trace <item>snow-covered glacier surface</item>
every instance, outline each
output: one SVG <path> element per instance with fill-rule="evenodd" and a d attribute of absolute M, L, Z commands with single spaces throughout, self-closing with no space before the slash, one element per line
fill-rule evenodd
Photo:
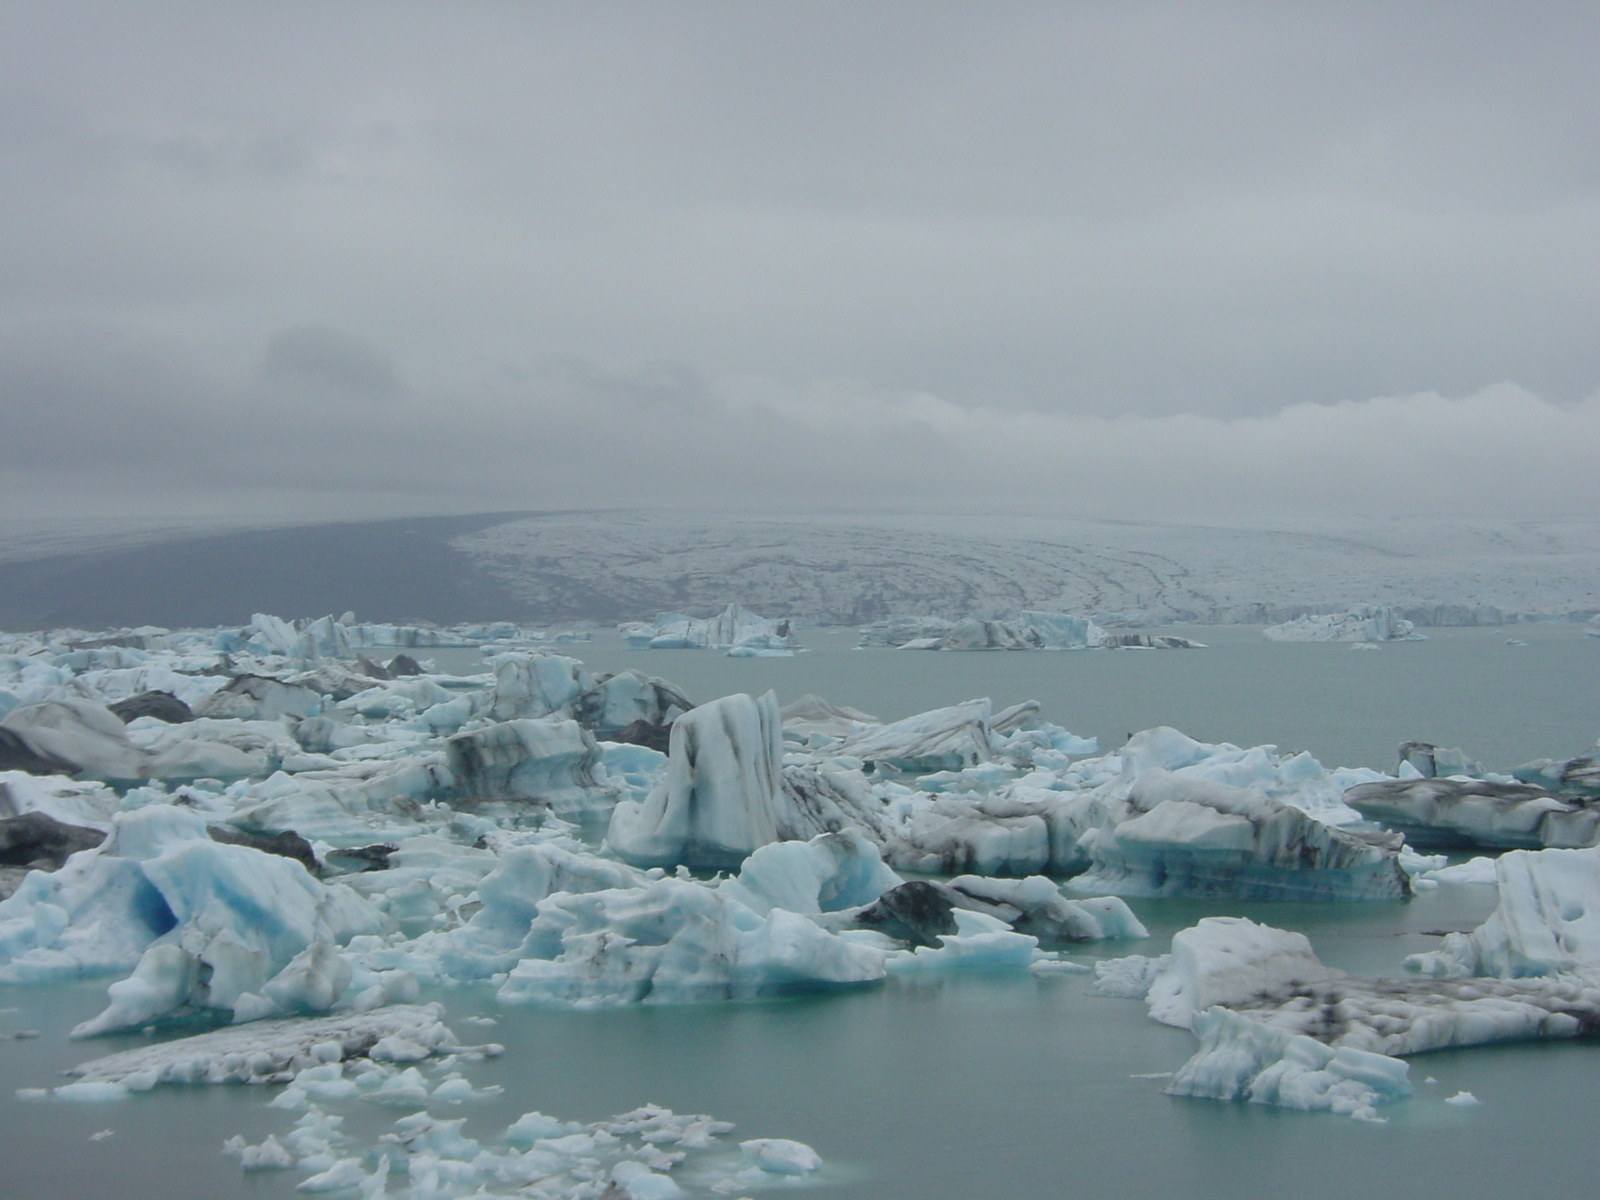
<path fill-rule="evenodd" d="M 734 519 L 714 514 L 623 513 L 542 516 L 506 522 L 459 537 L 455 543 L 483 571 L 545 611 L 558 611 L 578 597 L 604 597 L 618 620 L 666 610 L 715 611 L 733 594 L 762 614 L 854 625 L 906 613 L 956 620 L 1024 609 L 1100 614 L 1113 621 L 1159 622 L 1180 619 L 1267 624 L 1367 605 L 1390 606 L 1397 617 L 1425 624 L 1498 624 L 1509 613 L 1562 614 L 1600 607 L 1600 524 L 1583 520 L 1534 522 L 1415 519 L 1349 521 L 1333 524 L 1230 527 L 1033 517 L 797 515 Z"/>

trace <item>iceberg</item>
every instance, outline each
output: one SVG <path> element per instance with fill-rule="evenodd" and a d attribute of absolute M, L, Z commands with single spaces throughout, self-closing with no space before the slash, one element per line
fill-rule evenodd
<path fill-rule="evenodd" d="M 12 734 L 25 748 L 55 768 L 42 773 L 82 774 L 103 780 L 132 781 L 148 778 L 149 758 L 129 741 L 123 721 L 106 707 L 91 701 L 64 697 L 14 707 L 0 719 L 0 731 Z"/>
<path fill-rule="evenodd" d="M 796 736 L 803 741 L 818 737 L 833 739 L 841 739 L 882 724 L 876 717 L 849 707 L 834 705 L 814 694 L 807 694 L 779 710 L 784 734 Z"/>
<path fill-rule="evenodd" d="M 670 649 L 708 649 L 791 650 L 796 645 L 788 619 L 766 619 L 735 603 L 730 603 L 720 614 L 708 619 L 691 618 L 679 613 L 659 613 L 653 623 L 632 623 L 621 628 L 629 648 Z"/>
<path fill-rule="evenodd" d="M 1499 904 L 1489 918 L 1469 934 L 1447 933 L 1442 949 L 1409 957 L 1405 966 L 1422 974 L 1444 977 L 1489 976 L 1510 979 L 1584 972 L 1600 975 L 1600 848 L 1509 851 L 1493 862 Z"/>
<path fill-rule="evenodd" d="M 1192 1024 L 1201 1048 L 1175 1075 L 1164 1090 L 1167 1095 L 1253 1102 L 1309 1111 L 1326 1110 L 1364 1120 L 1378 1120 L 1375 1106 L 1411 1095 L 1408 1064 L 1397 1058 L 1344 1046 L 1331 1046 L 1315 1039 L 1256 1022 L 1221 1006 L 1200 1013 Z"/>
<path fill-rule="evenodd" d="M 774 907 L 763 917 L 730 896 L 687 880 L 664 878 L 640 888 L 554 894 L 541 902 L 524 949 L 532 952 L 513 967 L 496 994 L 502 1002 L 588 1006 L 633 1003 L 695 1003 L 864 984 L 884 977 L 884 952 L 828 932 L 800 914 Z"/>
<path fill-rule="evenodd" d="M 1353 977 L 1320 964 L 1304 936 L 1237 918 L 1209 918 L 1174 936 L 1171 955 L 1155 959 L 1136 957 L 1099 965 L 1102 994 L 1144 998 L 1154 1019 L 1192 1029 L 1202 1042 L 1198 1051 L 1172 1079 L 1169 1094 L 1255 1101 L 1297 1108 L 1328 1109 L 1370 1119 L 1372 1105 L 1408 1095 L 1403 1057 L 1422 1052 L 1506 1041 L 1579 1036 L 1600 1014 L 1600 983 L 1572 976 L 1531 979 L 1377 979 Z"/>
<path fill-rule="evenodd" d="M 58 872 L 32 872 L 13 895 L 0 903 L 0 979 L 23 983 L 133 967 L 133 975 L 110 987 L 111 1004 L 101 1015 L 77 1027 L 73 1036 L 86 1036 L 194 1014 L 217 1013 L 235 1017 L 331 1006 L 343 988 L 331 984 L 349 972 L 332 945 L 385 927 L 384 916 L 344 885 L 320 883 L 293 859 L 211 839 L 199 814 L 165 804 L 117 815 L 111 834 L 100 846 L 74 854 Z"/>
<path fill-rule="evenodd" d="M 602 751 L 592 735 L 573 719 L 548 718 L 505 721 L 461 733 L 445 740 L 448 765 L 455 782 L 452 798 L 462 804 L 502 801 L 540 804 L 563 817 L 609 811 L 616 792 L 602 786 L 597 776 Z"/>
<path fill-rule="evenodd" d="M 1356 607 L 1344 612 L 1309 615 L 1263 629 L 1263 637 L 1275 641 L 1302 641 L 1367 643 L 1389 641 L 1425 641 L 1425 636 L 1416 632 L 1414 623 L 1397 616 L 1391 608 L 1369 605 Z"/>
<path fill-rule="evenodd" d="M 918 774 L 944 770 L 958 770 L 991 760 L 1000 748 L 990 726 L 992 706 L 986 698 L 927 712 L 861 732 L 829 747 L 830 756 L 857 758 L 869 764 L 900 772 Z"/>
<path fill-rule="evenodd" d="M 1581 848 L 1600 842 L 1600 804 L 1578 797 L 1553 795 L 1547 788 L 1528 783 L 1454 777 L 1386 780 L 1358 785 L 1345 793 L 1344 803 L 1368 819 L 1400 831 L 1412 845 L 1427 849 L 1500 849 Z"/>
<path fill-rule="evenodd" d="M 665 778 L 643 801 L 621 801 L 612 811 L 606 842 L 621 859 L 640 866 L 735 867 L 758 846 L 815 831 L 797 828 L 797 816 L 783 792 L 781 722 L 775 695 L 769 691 L 758 700 L 740 693 L 693 708 L 673 724 Z"/>
<path fill-rule="evenodd" d="M 88 1082 L 117 1084 L 136 1092 L 161 1084 L 241 1083 L 274 1084 L 289 1082 L 298 1072 L 330 1062 L 365 1060 L 384 1039 L 402 1039 L 425 1049 L 428 1054 L 451 1054 L 492 1048 L 462 1046 L 443 1021 L 442 1004 L 392 1006 L 361 1012 L 314 1018 L 279 1018 L 184 1037 L 96 1058 L 69 1069 L 68 1073 Z"/>
<path fill-rule="evenodd" d="M 1412 893 L 1398 856 L 1403 840 L 1396 834 L 1374 834 L 1334 827 L 1258 791 L 1153 767 L 1085 802 L 1098 808 L 1102 817 L 1077 840 L 1091 862 L 1088 871 L 1071 882 L 1074 889 L 1138 896 L 1224 896 L 1243 899 L 1312 900 L 1400 899 Z"/>

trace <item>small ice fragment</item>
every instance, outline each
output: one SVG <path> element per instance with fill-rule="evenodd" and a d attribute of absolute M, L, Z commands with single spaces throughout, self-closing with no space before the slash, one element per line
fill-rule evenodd
<path fill-rule="evenodd" d="M 1430 1076 L 1425 1078 L 1423 1082 L 1427 1084 L 1437 1084 L 1439 1081 L 1434 1077 Z"/>
<path fill-rule="evenodd" d="M 1029 972 L 1038 977 L 1048 977 L 1071 974 L 1084 974 L 1091 973 L 1093 968 L 1089 965 L 1062 959 L 1041 959 L 1030 964 Z"/>
<path fill-rule="evenodd" d="M 380 1039 L 369 1052 L 369 1057 L 375 1061 L 404 1062 L 416 1062 L 430 1057 L 431 1051 L 418 1043 L 398 1035 L 391 1035 Z"/>
<path fill-rule="evenodd" d="M 30 1099 L 41 1099 L 46 1098 L 49 1094 L 49 1090 L 44 1088 L 20 1088 L 15 1090 L 15 1096 L 19 1099 L 29 1100 Z"/>
<path fill-rule="evenodd" d="M 492 1017 L 471 1015 L 463 1018 L 467 1023 L 483 1026 L 493 1026 L 497 1024 L 497 1019 Z"/>
<path fill-rule="evenodd" d="M 822 1164 L 821 1158 L 813 1148 L 803 1143 L 787 1139 L 767 1138 L 745 1140 L 739 1146 L 762 1170 L 772 1174 L 799 1175 L 818 1170 Z"/>
<path fill-rule="evenodd" d="M 1459 1106 L 1475 1106 L 1482 1103 L 1470 1092 L 1466 1091 L 1461 1091 L 1445 1099 L 1444 1103 Z"/>
<path fill-rule="evenodd" d="M 87 1081 L 60 1086 L 53 1089 L 55 1097 L 76 1102 L 104 1102 L 126 1099 L 130 1094 L 128 1089 L 119 1083 L 99 1081 Z"/>
<path fill-rule="evenodd" d="M 336 1162 L 326 1170 L 305 1180 L 297 1186 L 297 1190 L 307 1192 L 327 1192 L 355 1188 L 366 1182 L 367 1177 L 358 1158 L 346 1158 Z"/>
<path fill-rule="evenodd" d="M 89 1136 L 90 1142 L 98 1142 L 114 1136 L 114 1130 L 110 1129 L 103 1129 Z"/>
<path fill-rule="evenodd" d="M 1165 1079 L 1172 1078 L 1176 1072 L 1159 1072 L 1129 1075 L 1130 1079 Z"/>

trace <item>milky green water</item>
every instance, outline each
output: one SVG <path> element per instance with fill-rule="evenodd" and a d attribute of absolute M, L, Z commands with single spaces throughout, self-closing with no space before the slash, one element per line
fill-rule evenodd
<path fill-rule="evenodd" d="M 1595 1174 L 1588 1116 L 1600 1092 L 1600 1042 L 1548 1043 L 1441 1053 L 1412 1059 L 1416 1098 L 1387 1108 L 1388 1124 L 1162 1096 L 1161 1081 L 1130 1076 L 1175 1070 L 1194 1049 L 1191 1035 L 1149 1023 L 1141 1004 L 1089 996 L 1086 979 L 971 975 L 766 1003 L 576 1013 L 499 1007 L 485 989 L 440 994 L 454 1016 L 495 1015 L 492 1031 L 456 1022 L 464 1040 L 490 1037 L 507 1045 L 506 1056 L 469 1072 L 475 1083 L 502 1082 L 504 1097 L 439 1115 L 469 1115 L 467 1133 L 491 1133 L 528 1108 L 588 1121 L 650 1101 L 738 1122 L 738 1136 L 788 1136 L 812 1143 L 837 1170 L 839 1181 L 806 1192 L 820 1200 L 975 1200 L 996 1197 L 1153 1198 L 1507 1196 L 1535 1198 L 1592 1194 Z M 1248 630 L 1207 630 L 1213 651 L 1074 654 L 932 654 L 851 651 L 839 634 L 808 633 L 816 652 L 791 660 L 738 660 L 697 652 L 629 652 L 603 645 L 573 648 L 596 670 L 632 664 L 682 683 L 695 699 L 774 686 L 785 701 L 809 690 L 890 718 L 976 695 L 1044 701 L 1047 716 L 1112 748 L 1126 732 L 1164 721 L 1203 738 L 1311 749 L 1328 764 L 1392 766 L 1394 743 L 1413 736 L 1462 745 L 1493 765 L 1585 750 L 1600 723 L 1595 667 L 1600 645 L 1569 627 L 1530 628 L 1495 636 L 1476 630 L 1373 652 L 1262 643 Z M 49 989 L 0 988 L 0 1032 L 33 1028 L 41 1037 L 0 1044 L 0 1197 L 141 1196 L 192 1199 L 293 1196 L 297 1171 L 246 1176 L 216 1152 L 227 1135 L 284 1133 L 294 1116 L 265 1108 L 266 1088 L 166 1088 L 113 1106 L 14 1101 L 11 1088 L 55 1084 L 59 1069 L 140 1039 L 67 1044 L 64 1031 L 103 1006 L 105 979 Z M 1364 974 L 1398 974 L 1403 956 L 1438 945 L 1437 930 L 1471 928 L 1493 907 L 1493 888 L 1458 885 L 1396 903 L 1316 906 L 1133 901 L 1152 938 L 1097 946 L 1082 958 L 1164 952 L 1172 933 L 1209 914 L 1234 914 L 1305 931 L 1328 964 Z M 350 1132 L 374 1134 L 400 1114 L 351 1106 Z M 1462 1109 L 1441 1102 L 1460 1089 L 1474 1092 L 1482 1106 Z"/>

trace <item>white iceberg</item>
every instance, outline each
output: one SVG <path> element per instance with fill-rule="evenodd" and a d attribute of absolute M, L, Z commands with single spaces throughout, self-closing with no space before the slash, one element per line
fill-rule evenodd
<path fill-rule="evenodd" d="M 1396 616 L 1392 608 L 1368 605 L 1356 607 L 1344 612 L 1303 616 L 1282 624 L 1269 626 L 1263 630 L 1263 637 L 1275 641 L 1303 641 L 1369 643 L 1402 640 L 1410 641 L 1425 640 L 1424 635 L 1416 633 L 1414 623 Z"/>
<path fill-rule="evenodd" d="M 792 650 L 796 644 L 788 619 L 766 619 L 735 603 L 730 603 L 720 614 L 708 619 L 691 618 L 679 613 L 659 613 L 653 623 L 634 623 L 623 627 L 625 642 L 632 648 L 669 649 L 708 649 Z"/>
<path fill-rule="evenodd" d="M 813 835 L 816 829 L 802 829 L 783 791 L 780 765 L 782 757 L 781 722 L 775 696 L 769 691 L 758 700 L 739 693 L 700 706 L 674 721 L 665 778 L 642 802 L 622 801 L 613 810 L 607 835 L 608 846 L 624 860 L 642 866 L 735 867 L 756 848 L 788 837 Z"/>
<path fill-rule="evenodd" d="M 1090 870 L 1072 881 L 1074 889 L 1125 895 L 1174 896 L 1225 896 L 1244 899 L 1309 900 L 1396 899 L 1410 895 L 1410 883 L 1399 862 L 1400 836 L 1391 834 L 1370 834 L 1334 827 L 1260 792 L 1154 767 L 1092 799 L 1104 816 L 1078 839 L 1090 860 Z"/>

